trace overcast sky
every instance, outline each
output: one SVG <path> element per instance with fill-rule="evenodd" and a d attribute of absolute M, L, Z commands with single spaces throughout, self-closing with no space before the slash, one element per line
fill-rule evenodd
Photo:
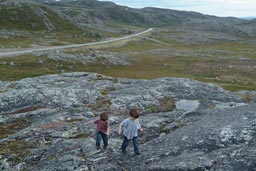
<path fill-rule="evenodd" d="M 114 2 L 119 5 L 122 5 L 131 7 L 135 8 L 150 7 L 156 7 L 173 9 L 191 11 L 196 11 L 205 14 L 207 14 L 219 16 L 228 16 L 241 17 L 256 16 L 256 0 L 108 0 Z"/>

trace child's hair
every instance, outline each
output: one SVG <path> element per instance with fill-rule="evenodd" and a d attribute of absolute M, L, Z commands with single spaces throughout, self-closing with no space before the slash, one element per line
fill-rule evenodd
<path fill-rule="evenodd" d="M 131 109 L 130 110 L 130 116 L 134 118 L 138 118 L 139 117 L 138 112 L 139 111 L 135 108 Z"/>
<path fill-rule="evenodd" d="M 102 114 L 101 112 L 100 119 L 103 121 L 107 121 L 108 119 L 108 113 L 107 112 L 103 112 Z"/>

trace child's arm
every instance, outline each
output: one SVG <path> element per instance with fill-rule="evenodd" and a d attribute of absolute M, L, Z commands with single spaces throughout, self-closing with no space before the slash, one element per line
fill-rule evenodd
<path fill-rule="evenodd" d="M 106 134 L 109 135 L 110 135 L 110 125 L 108 120 L 107 123 L 108 121 L 107 126 L 107 130 Z"/>
<path fill-rule="evenodd" d="M 125 125 L 126 125 L 127 121 L 126 119 L 122 121 L 119 125 L 118 134 L 121 135 L 123 130 L 122 130 Z"/>
<path fill-rule="evenodd" d="M 108 127 L 106 134 L 109 135 L 110 135 L 110 128 Z"/>
<path fill-rule="evenodd" d="M 141 125 L 138 120 L 137 122 L 138 126 L 137 124 L 138 127 L 137 127 L 140 132 L 143 132 L 144 130 L 141 126 Z"/>
<path fill-rule="evenodd" d="M 122 124 L 120 123 L 119 125 L 118 134 L 121 135 L 122 133 Z"/>
<path fill-rule="evenodd" d="M 90 124 L 95 123 L 96 120 L 93 120 L 85 123 L 83 123 L 87 125 Z"/>

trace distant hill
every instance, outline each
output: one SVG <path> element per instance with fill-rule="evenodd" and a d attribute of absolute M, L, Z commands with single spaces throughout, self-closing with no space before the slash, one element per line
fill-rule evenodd
<path fill-rule="evenodd" d="M 168 9 L 154 8 L 149 7 L 141 9 L 136 9 L 117 5 L 111 2 L 107 2 L 92 0 L 79 0 L 75 1 L 71 0 L 64 0 L 56 2 L 48 2 L 46 3 L 62 13 L 69 18 L 69 20 L 80 27 L 95 28 L 111 29 L 113 27 L 113 23 L 117 23 L 120 25 L 130 25 L 142 27 L 152 27 L 175 26 L 181 27 L 184 29 L 192 29 L 205 31 L 222 32 L 243 36 L 247 36 L 252 34 L 252 30 L 251 26 L 248 27 L 249 22 L 247 20 L 231 17 L 219 17 L 208 15 L 204 15 L 200 13 L 188 11 L 181 11 Z M 45 0 L 36 0 L 39 1 L 45 3 Z"/>
<path fill-rule="evenodd" d="M 92 0 L 76 0 L 78 1 L 68 0 L 57 1 L 51 0 L 53 1 L 41 0 L 35 0 L 33 1 L 42 3 L 53 6 L 75 20 L 81 20 L 83 15 L 89 16 L 93 19 L 97 19 L 105 21 L 112 21 L 123 24 L 130 24 L 140 26 L 164 26 L 173 25 L 188 20 L 192 18 L 199 18 L 204 19 L 212 16 L 207 16 L 199 13 L 193 12 L 189 12 L 173 10 L 156 8 L 150 8 L 136 9 L 117 5 L 112 2 L 107 2 Z M 74 15 L 75 12 L 78 15 Z"/>
<path fill-rule="evenodd" d="M 242 19 L 253 20 L 251 19 L 256 19 L 256 16 L 249 16 L 247 17 L 242 17 Z"/>
<path fill-rule="evenodd" d="M 188 29 L 219 32 L 226 32 L 232 34 L 236 34 L 244 36 L 248 36 L 252 33 L 251 28 L 251 23 L 247 20 L 229 17 L 220 17 L 205 15 L 195 12 L 181 11 L 168 9 L 152 8 L 135 9 L 124 6 L 119 6 L 112 2 L 108 2 L 93 0 L 63 0 L 59 1 L 51 0 L 22 0 L 17 2 L 13 0 L 0 0 L 0 28 L 22 29 L 35 30 L 75 30 L 73 29 L 94 30 L 111 32 L 118 28 L 126 28 L 127 26 L 146 27 L 178 26 Z"/>

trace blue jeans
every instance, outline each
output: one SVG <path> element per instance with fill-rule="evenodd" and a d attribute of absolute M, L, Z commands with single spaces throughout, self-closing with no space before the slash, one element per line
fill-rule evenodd
<path fill-rule="evenodd" d="M 139 152 L 139 147 L 138 138 L 137 137 L 133 137 L 132 141 L 133 141 L 134 150 L 135 154 L 138 154 Z M 127 138 L 125 135 L 123 141 L 121 148 L 123 152 L 126 152 L 126 149 L 131 139 L 127 139 Z"/>
<path fill-rule="evenodd" d="M 104 145 L 105 148 L 108 144 L 108 139 L 107 134 L 101 133 L 103 132 L 98 131 L 96 134 L 96 147 L 99 148 L 100 148 L 101 140 L 102 137 Z"/>

